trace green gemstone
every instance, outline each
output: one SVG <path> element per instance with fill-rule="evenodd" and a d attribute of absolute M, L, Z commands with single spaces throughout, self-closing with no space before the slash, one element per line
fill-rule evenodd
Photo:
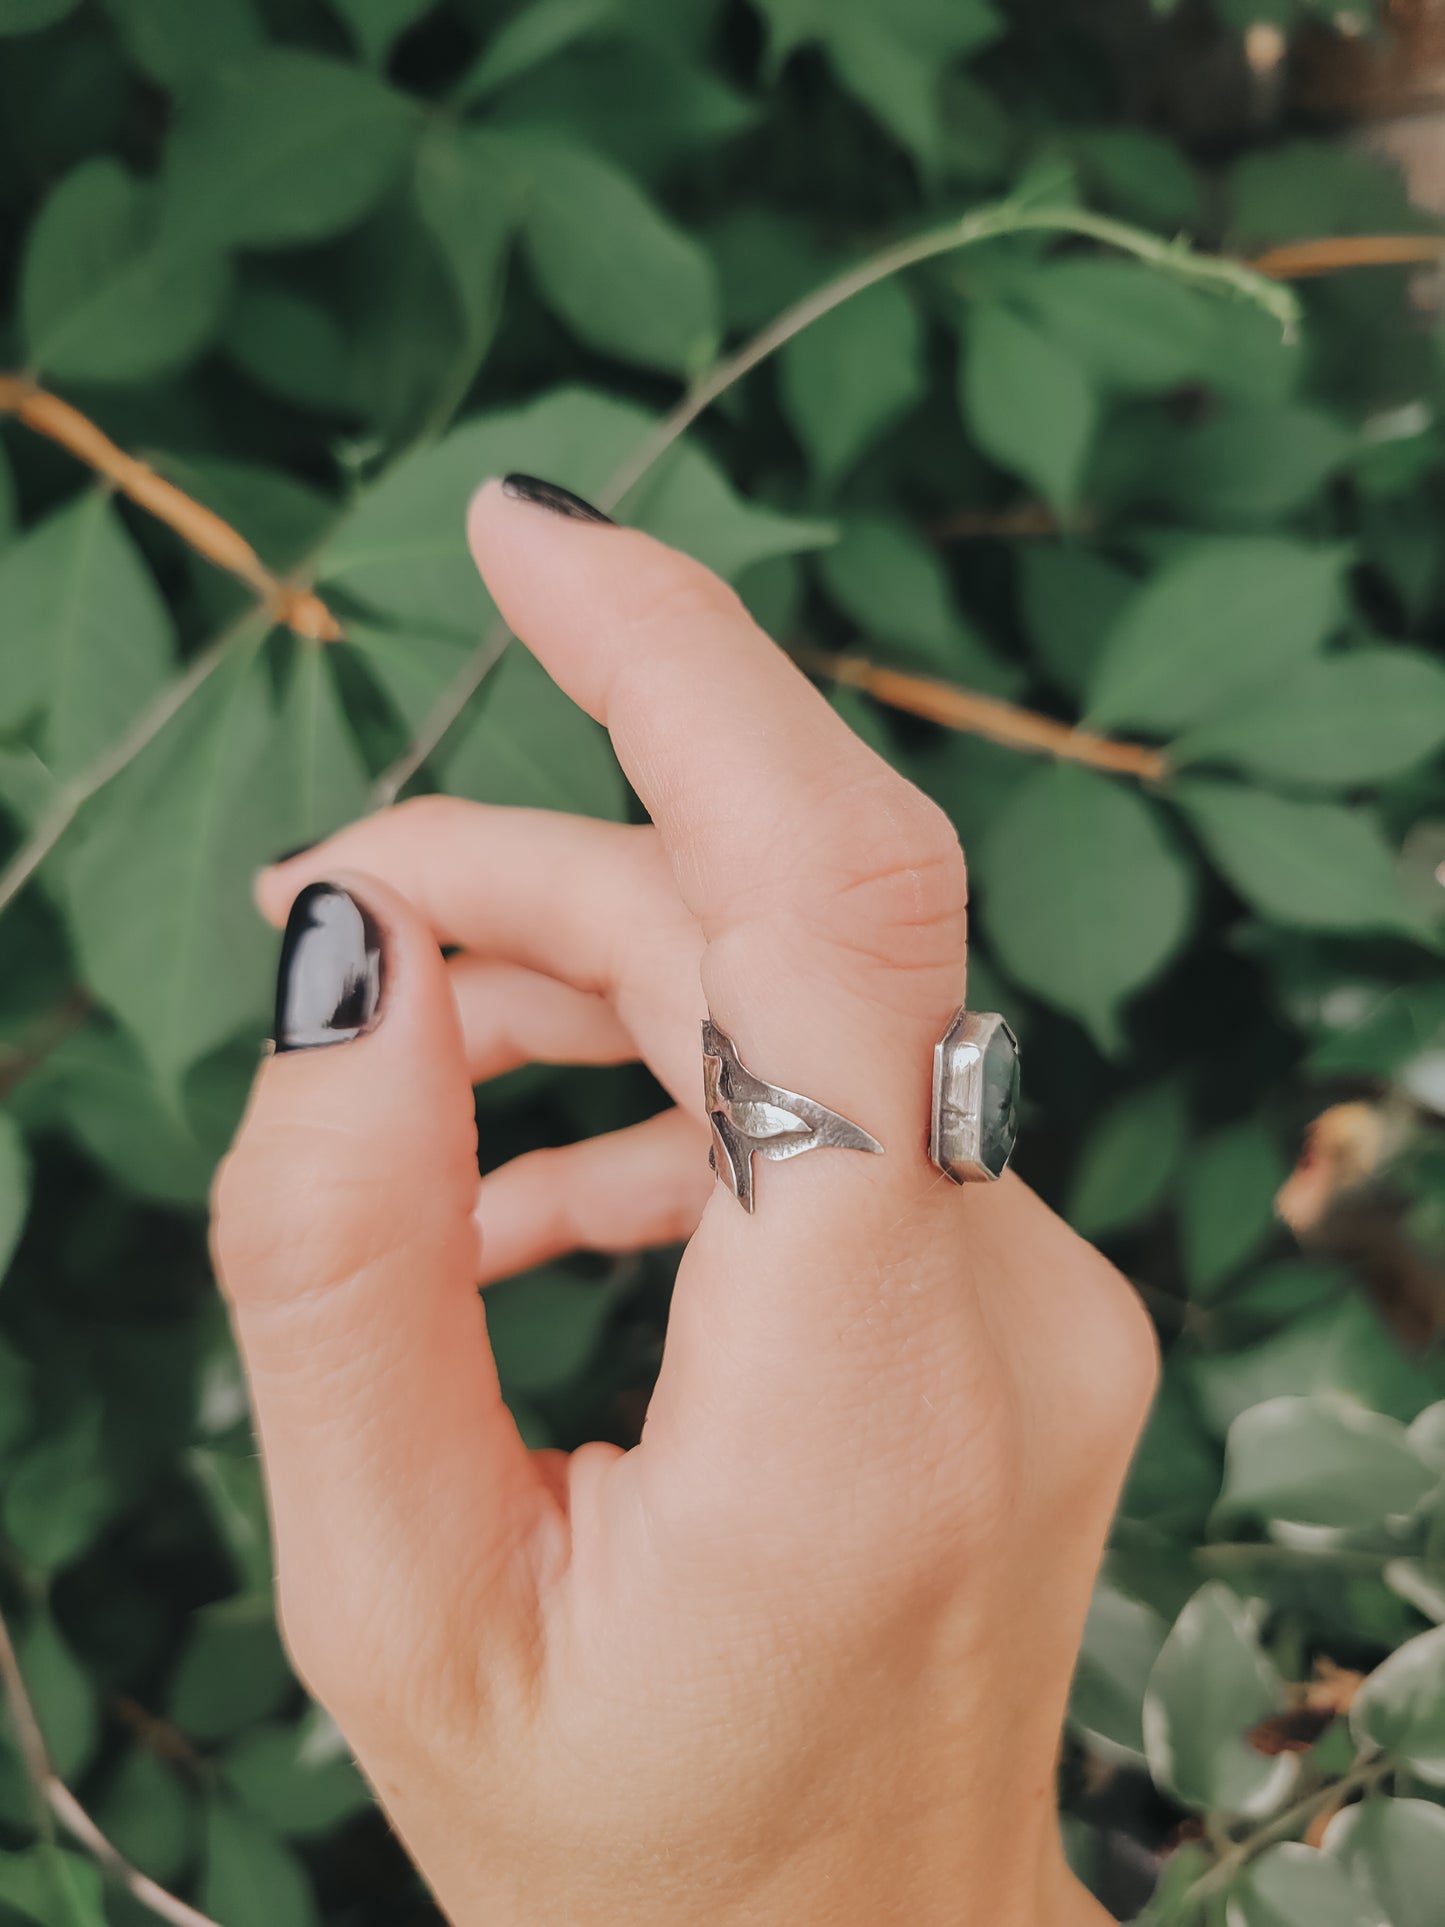
<path fill-rule="evenodd" d="M 1020 1061 L 1017 1043 L 1007 1026 L 999 1023 L 983 1049 L 980 1082 L 980 1108 L 978 1150 L 979 1160 L 993 1177 L 999 1177 L 1007 1165 L 1017 1137 L 1020 1087 Z"/>

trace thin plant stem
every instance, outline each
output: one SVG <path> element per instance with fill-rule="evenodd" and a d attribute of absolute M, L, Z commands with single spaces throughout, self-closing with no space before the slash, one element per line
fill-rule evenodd
<path fill-rule="evenodd" d="M 60 840 L 82 807 L 137 757 L 221 665 L 257 619 L 257 612 L 253 611 L 192 658 L 184 672 L 84 771 L 57 789 L 33 834 L 0 873 L 0 913 L 8 906 Z"/>
<path fill-rule="evenodd" d="M 615 473 L 602 493 L 603 506 L 616 506 L 721 395 L 820 318 L 868 288 L 924 261 L 1011 234 L 1038 232 L 1079 235 L 1131 254 L 1181 280 L 1255 301 L 1291 335 L 1297 326 L 1298 305 L 1292 293 L 1241 262 L 1199 254 L 1182 241 L 1168 241 L 1088 210 L 1038 208 L 1005 200 L 884 249 L 794 305 L 731 356 L 722 357 L 690 390 Z M 269 618 L 314 641 L 339 640 L 342 626 L 312 589 L 275 576 L 233 528 L 118 446 L 78 411 L 19 376 L 0 376 L 0 409 L 59 443 L 172 528 L 198 552 L 249 585 Z M 58 842 L 81 807 L 137 755 L 227 655 L 233 637 L 225 637 L 195 658 L 183 676 L 80 775 L 61 788 L 34 834 L 0 874 L 0 912 L 13 899 Z M 436 749 L 503 652 L 511 635 L 495 625 L 421 726 L 411 746 L 379 778 L 372 792 L 378 804 L 390 803 Z"/>
<path fill-rule="evenodd" d="M 1318 1813 L 1340 1805 L 1356 1792 L 1367 1791 L 1393 1770 L 1393 1764 L 1386 1756 L 1376 1755 L 1368 1760 L 1358 1762 L 1343 1776 L 1308 1794 L 1235 1844 L 1181 1897 L 1181 1915 L 1223 1894 L 1252 1859 L 1270 1845 L 1291 1838 L 1306 1828 Z"/>
<path fill-rule="evenodd" d="M 887 247 L 792 305 L 733 354 L 722 358 L 694 384 L 611 477 L 597 499 L 609 513 L 621 503 L 716 400 L 817 321 L 865 290 L 924 262 L 1005 236 L 1029 232 L 1078 235 L 1125 252 L 1190 284 L 1247 299 L 1265 310 L 1291 339 L 1297 331 L 1300 307 L 1293 293 L 1236 260 L 1199 254 L 1183 241 L 1168 241 L 1110 218 L 1081 209 L 1033 207 L 1004 200 Z M 475 659 L 438 701 L 408 751 L 384 772 L 372 792 L 379 803 L 391 801 L 441 741 L 505 648 L 495 629 L 485 636 Z"/>
<path fill-rule="evenodd" d="M 113 1845 L 57 1775 L 27 1689 L 6 1620 L 0 1612 L 0 1678 L 22 1762 L 40 1814 L 52 1819 L 92 1857 L 104 1875 L 126 1890 L 142 1907 L 176 1927 L 219 1927 L 214 1920 L 171 1893 L 134 1867 Z"/>

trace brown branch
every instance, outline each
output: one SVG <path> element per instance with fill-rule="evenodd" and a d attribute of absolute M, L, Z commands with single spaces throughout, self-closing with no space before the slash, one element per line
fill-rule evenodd
<path fill-rule="evenodd" d="M 1044 504 L 1025 502 L 1009 510 L 993 511 L 964 509 L 952 512 L 927 526 L 926 532 L 936 540 L 975 540 L 1046 536 L 1059 532 L 1060 523 L 1053 510 Z M 1076 523 L 1073 532 L 1082 532 Z"/>
<path fill-rule="evenodd" d="M 103 1873 L 152 1913 L 178 1927 L 219 1927 L 217 1922 L 170 1893 L 130 1864 L 105 1836 L 56 1774 L 24 1681 L 7 1624 L 0 1613 L 0 1677 L 24 1767 L 42 1812 L 48 1812 L 91 1855 Z"/>
<path fill-rule="evenodd" d="M 833 657 L 809 649 L 795 652 L 799 664 L 811 672 L 860 689 L 882 704 L 1022 752 L 1045 755 L 1149 782 L 1162 781 L 1169 769 L 1165 755 L 1155 748 L 1089 733 L 1019 706 L 935 679 L 882 667 L 857 657 Z"/>
<path fill-rule="evenodd" d="M 267 568 L 250 544 L 224 520 L 141 461 L 122 450 L 77 409 L 20 377 L 0 375 L 0 414 L 10 413 L 35 432 L 57 443 L 178 534 L 195 551 L 251 588 L 275 620 L 309 641 L 339 641 L 343 632 L 335 616 L 312 590 L 283 580 Z"/>
<path fill-rule="evenodd" d="M 1309 278 L 1359 267 L 1433 264 L 1445 257 L 1445 237 L 1424 235 L 1366 235 L 1314 239 L 1280 245 L 1253 259 L 1251 266 L 1266 277 L 1278 280 Z"/>

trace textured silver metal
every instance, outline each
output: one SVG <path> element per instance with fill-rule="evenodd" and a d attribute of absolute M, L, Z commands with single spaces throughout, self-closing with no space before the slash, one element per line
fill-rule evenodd
<path fill-rule="evenodd" d="M 1012 1100 L 1004 1117 L 992 1117 L 985 1102 L 985 1060 L 990 1047 L 1011 1051 L 1012 1095 L 1016 1095 L 1018 1043 L 1001 1014 L 958 1010 L 935 1049 L 929 1155 L 934 1164 L 955 1182 L 994 1181 L 1002 1176 L 1012 1153 L 1016 1126 Z"/>
<path fill-rule="evenodd" d="M 714 1141 L 710 1159 L 714 1170 L 748 1212 L 755 1211 L 753 1156 L 781 1161 L 820 1148 L 852 1149 L 882 1155 L 885 1148 L 867 1133 L 837 1113 L 804 1096 L 766 1083 L 745 1068 L 731 1039 L 710 1019 L 702 1024 L 705 1102 Z"/>

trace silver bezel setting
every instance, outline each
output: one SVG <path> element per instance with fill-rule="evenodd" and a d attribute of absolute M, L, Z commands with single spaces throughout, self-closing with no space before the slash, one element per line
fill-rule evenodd
<path fill-rule="evenodd" d="M 935 1049 L 929 1155 L 934 1164 L 956 1183 L 994 1182 L 1004 1174 L 1013 1150 L 1012 1143 L 998 1171 L 991 1170 L 982 1158 L 982 1128 L 983 1067 L 986 1048 L 1001 1029 L 1019 1057 L 1018 1040 L 1000 1013 L 958 1010 Z"/>

